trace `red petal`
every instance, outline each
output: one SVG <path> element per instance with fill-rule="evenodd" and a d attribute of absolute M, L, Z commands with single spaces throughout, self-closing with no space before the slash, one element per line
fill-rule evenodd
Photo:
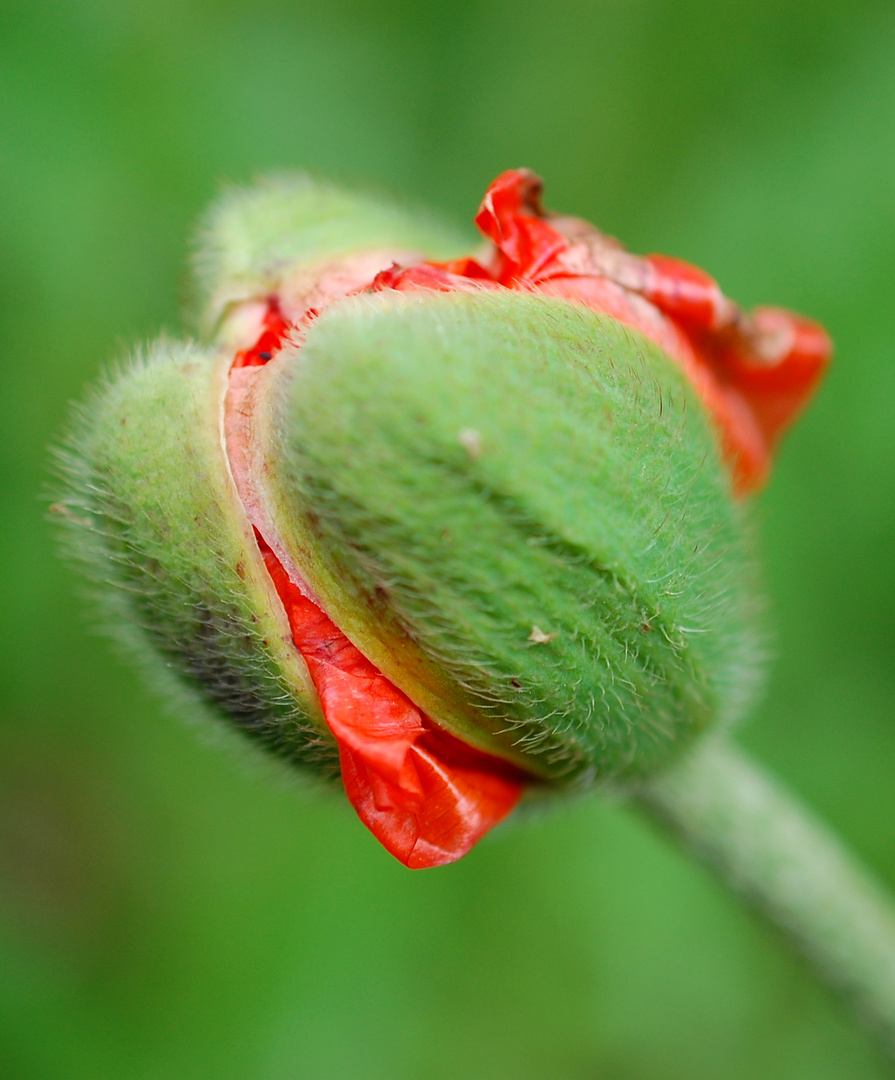
<path fill-rule="evenodd" d="M 500 254 L 494 277 L 501 283 L 507 285 L 518 279 L 531 279 L 538 275 L 553 258 L 569 246 L 569 241 L 553 228 L 541 215 L 539 199 L 542 187 L 541 179 L 528 170 L 511 170 L 503 173 L 489 186 L 474 222 L 480 231 L 494 242 Z"/>
<path fill-rule="evenodd" d="M 644 263 L 653 271 L 643 292 L 644 296 L 670 317 L 694 323 L 710 330 L 726 325 L 731 304 L 724 296 L 717 282 L 701 269 L 680 259 L 661 255 L 649 255 L 644 258 Z"/>
<path fill-rule="evenodd" d="M 468 291 L 483 287 L 496 287 L 497 283 L 491 278 L 490 274 L 473 259 L 461 259 L 451 263 L 422 263 L 407 267 L 401 267 L 396 264 L 377 274 L 369 288 L 374 292 L 390 289 L 398 291 L 410 291 L 421 289 L 443 292 Z"/>
<path fill-rule="evenodd" d="M 325 719 L 339 746 L 341 770 L 347 796 L 365 825 L 396 858 L 413 869 L 451 863 L 469 851 L 490 829 L 510 813 L 522 794 L 526 779 L 512 766 L 473 748 L 434 726 L 411 702 L 356 649 L 326 615 L 291 582 L 278 559 L 259 535 L 258 540 L 268 569 L 286 609 L 296 646 L 304 657 L 320 697 Z"/>
<path fill-rule="evenodd" d="M 722 371 L 747 402 L 761 428 L 769 447 L 773 449 L 782 434 L 798 416 L 814 392 L 829 364 L 832 351 L 832 343 L 824 328 L 816 322 L 782 309 L 763 307 L 753 311 L 752 320 L 759 332 L 777 340 L 779 344 L 771 355 L 765 357 L 732 349 L 723 351 L 719 364 Z"/>
<path fill-rule="evenodd" d="M 264 366 L 280 348 L 290 328 L 282 313 L 276 297 L 270 297 L 265 314 L 262 333 L 250 349 L 242 350 L 237 354 L 232 366 L 234 368 L 257 366 Z"/>
<path fill-rule="evenodd" d="M 819 324 L 779 308 L 760 308 L 746 318 L 707 273 L 685 261 L 656 254 L 633 260 L 643 272 L 632 281 L 605 277 L 598 262 L 570 268 L 569 241 L 546 219 L 540 206 L 541 180 L 527 169 L 503 172 L 488 189 L 475 221 L 482 232 L 494 242 L 499 252 L 493 272 L 495 279 L 508 287 L 527 288 L 586 304 L 644 332 L 682 366 L 715 421 L 737 494 L 744 495 L 759 489 L 767 478 L 773 453 L 781 435 L 808 402 L 828 365 L 831 353 L 830 339 Z M 648 301 L 651 312 L 638 302 Z"/>

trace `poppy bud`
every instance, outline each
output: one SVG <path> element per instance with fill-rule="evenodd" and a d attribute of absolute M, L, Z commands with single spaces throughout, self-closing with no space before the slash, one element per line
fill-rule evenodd
<path fill-rule="evenodd" d="M 754 584 L 738 496 L 761 482 L 773 442 L 801 405 L 827 361 L 828 342 L 819 327 L 784 312 L 746 316 L 700 270 L 656 256 L 639 259 L 583 222 L 543 214 L 537 177 L 507 172 L 490 189 L 476 222 L 493 243 L 479 258 L 425 259 L 458 252 L 451 237 L 424 221 L 303 181 L 281 181 L 229 199 L 212 216 L 200 271 L 213 345 L 161 343 L 93 398 L 67 460 L 71 486 L 63 505 L 115 608 L 188 684 L 248 732 L 300 767 L 340 778 L 359 816 L 393 854 L 411 867 L 456 860 L 525 796 L 647 776 L 705 727 L 739 716 L 757 678 Z"/>

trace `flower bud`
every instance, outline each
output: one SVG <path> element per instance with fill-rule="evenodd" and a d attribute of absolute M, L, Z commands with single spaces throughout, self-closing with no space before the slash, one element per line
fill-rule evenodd
<path fill-rule="evenodd" d="M 541 211 L 537 178 L 521 170 L 505 174 L 490 188 L 476 222 L 494 243 L 477 258 L 425 261 L 458 250 L 450 236 L 407 215 L 303 181 L 283 180 L 228 199 L 213 215 L 199 269 L 214 346 L 161 343 L 93 398 L 69 456 L 70 491 L 62 505 L 115 608 L 185 681 L 245 730 L 302 768 L 340 778 L 362 821 L 407 866 L 430 866 L 455 860 L 525 798 L 554 790 L 647 776 L 705 727 L 739 716 L 757 678 L 754 583 L 738 497 L 765 476 L 771 448 L 821 374 L 830 346 L 820 327 L 783 311 L 743 314 L 702 271 L 671 259 L 633 256 L 587 224 Z"/>

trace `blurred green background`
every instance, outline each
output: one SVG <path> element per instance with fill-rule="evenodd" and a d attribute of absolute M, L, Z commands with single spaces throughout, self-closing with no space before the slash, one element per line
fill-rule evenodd
<path fill-rule="evenodd" d="M 468 222 L 489 179 L 523 163 L 546 176 L 548 205 L 590 218 L 640 251 L 663 250 L 704 265 L 742 303 L 783 303 L 823 320 L 837 343 L 836 365 L 815 404 L 787 444 L 755 515 L 777 643 L 768 694 L 740 740 L 805 796 L 895 886 L 895 144 L 895 5 L 834 0 L 553 0 L 456 0 L 452 3 L 273 0 L 51 0 L 0 5 L 0 595 L 0 1076 L 12 1080 L 389 1079 L 523 1080 L 883 1077 L 885 1071 L 848 1020 L 779 942 L 631 812 L 595 796 L 546 821 L 498 832 L 455 867 L 412 874 L 387 856 L 338 798 L 312 798 L 250 752 L 171 717 L 95 630 L 73 574 L 58 561 L 46 516 L 47 450 L 84 384 L 132 344 L 180 327 L 189 232 L 220 184 L 277 168 L 302 168 L 430 203 L 450 220 Z"/>

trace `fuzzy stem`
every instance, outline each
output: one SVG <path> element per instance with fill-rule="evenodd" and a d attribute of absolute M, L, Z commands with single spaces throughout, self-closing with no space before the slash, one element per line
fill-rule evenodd
<path fill-rule="evenodd" d="M 818 974 L 848 998 L 858 1015 L 878 1033 L 889 1055 L 895 1059 L 895 907 L 883 888 L 802 804 L 733 745 L 722 739 L 708 740 L 637 791 L 636 802 L 676 836 L 683 845 L 713 869 L 726 884 L 769 918 L 809 960 Z"/>

